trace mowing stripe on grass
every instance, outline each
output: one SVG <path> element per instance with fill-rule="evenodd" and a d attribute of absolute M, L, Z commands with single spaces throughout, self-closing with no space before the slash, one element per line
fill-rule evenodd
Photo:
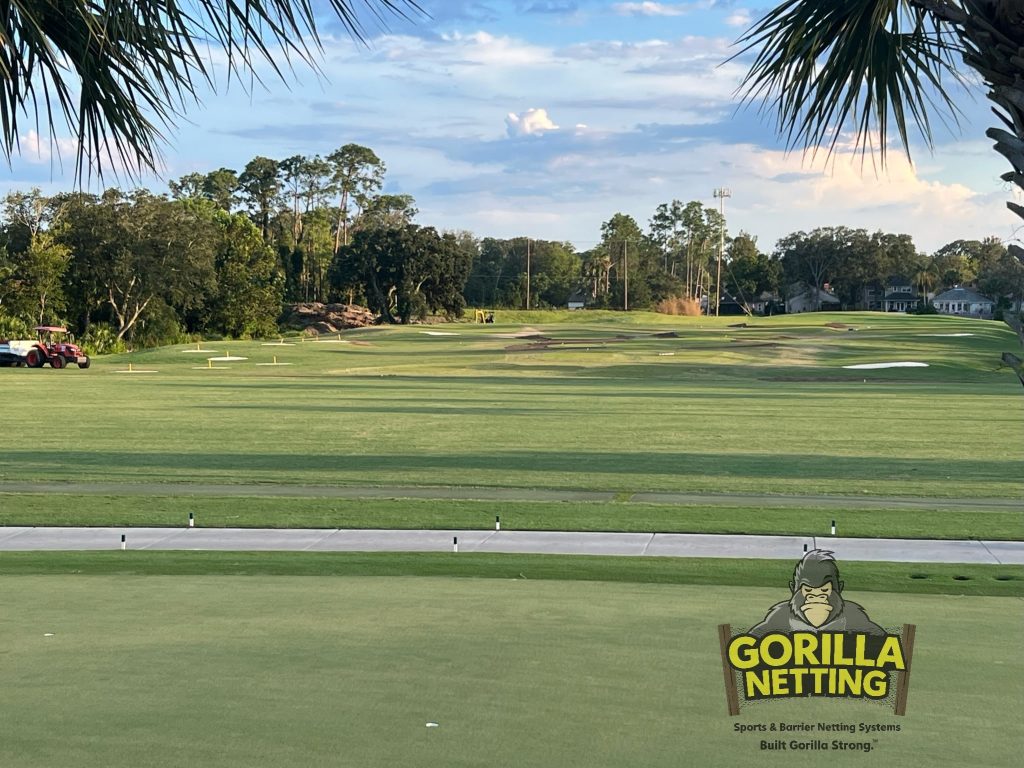
<path fill-rule="evenodd" d="M 744 559 L 581 556 L 424 553 L 213 552 L 143 551 L 113 552 L 0 552 L 0 575 L 222 575 L 327 576 L 350 577 L 375 576 L 443 576 L 480 578 L 751 586 L 789 583 L 794 561 Z M 1024 597 L 1024 565 L 926 564 L 842 561 L 843 578 L 859 591 Z"/>

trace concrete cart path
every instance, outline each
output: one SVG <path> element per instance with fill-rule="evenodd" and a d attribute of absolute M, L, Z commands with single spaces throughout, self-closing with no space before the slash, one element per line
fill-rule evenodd
<path fill-rule="evenodd" d="M 208 483 L 28 482 L 0 481 L 0 493 L 136 496 L 271 497 L 371 499 L 414 499 L 508 501 L 557 501 L 602 502 L 624 501 L 646 503 L 754 507 L 805 507 L 861 509 L 889 509 L 1016 510 L 1024 514 L 1024 498 L 946 498 L 867 495 L 700 493 L 678 492 L 639 492 L 628 494 L 607 490 L 450 486 L 342 486 L 265 483 L 232 484 L 226 483 Z"/>
<path fill-rule="evenodd" d="M 452 552 L 456 536 L 459 552 L 790 559 L 798 558 L 804 550 L 818 547 L 834 551 L 839 560 L 997 564 L 1024 564 L 1024 541 L 1007 541 L 871 539 L 828 537 L 575 532 L 322 529 L 132 528 L 0 527 L 0 551 L 67 550 L 118 550 L 125 534 L 127 550 L 171 550 L 364 552 L 377 551 Z"/>

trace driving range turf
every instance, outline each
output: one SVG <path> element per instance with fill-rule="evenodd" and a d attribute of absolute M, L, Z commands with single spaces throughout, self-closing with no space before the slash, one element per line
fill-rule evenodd
<path fill-rule="evenodd" d="M 720 319 L 590 313 L 499 313 L 500 325 L 450 324 L 350 331 L 318 341 L 202 342 L 203 354 L 186 345 L 98 359 L 89 371 L 0 369 L 7 408 L 0 474 L 0 524 L 177 525 L 193 510 L 203 525 L 435 528 L 486 528 L 499 513 L 506 528 L 800 534 L 824 532 L 835 515 L 845 536 L 1020 539 L 1022 534 L 1021 506 L 952 508 L 950 502 L 988 498 L 1024 504 L 1024 417 L 1021 384 L 999 355 L 1020 345 L 1006 325 L 988 321 L 859 313 Z M 103 493 L 37 494 L 3 487 L 50 481 L 102 485 Z M 698 502 L 655 504 L 635 501 L 633 493 L 705 494 Z M 849 371 L 844 364 L 904 360 L 928 362 L 929 367 Z M 374 486 L 376 499 L 337 499 L 315 488 Z M 546 501 L 530 497 L 538 492 L 605 493 L 604 500 Z M 254 487 L 249 497 L 206 490 L 225 483 Z M 249 359 L 203 370 L 207 358 L 228 354 Z M 903 499 L 936 500 L 912 509 L 899 507 Z M 715 494 L 745 495 L 749 501 L 717 500 Z M 439 498 L 406 498 L 426 489 Z M 260 485 L 275 488 L 272 499 L 259 493 Z M 274 359 L 289 366 L 259 366 Z"/>
<path fill-rule="evenodd" d="M 22 767 L 252 766 L 681 766 L 791 765 L 1010 766 L 1019 764 L 1021 707 L 1020 600 L 1011 598 L 859 592 L 851 572 L 846 592 L 884 626 L 918 625 L 907 715 L 899 718 L 882 705 L 859 701 L 809 700 L 749 705 L 738 718 L 727 717 L 716 625 L 750 626 L 789 592 L 784 583 L 753 588 L 690 585 L 429 577 L 187 576 L 4 576 L 1 665 L 4 694 L 0 699 L 0 764 Z M 899 724 L 901 732 L 785 734 L 784 739 L 869 742 L 872 753 L 761 752 L 759 741 L 779 734 L 735 733 L 734 725 L 779 723 Z"/>
<path fill-rule="evenodd" d="M 1020 539 L 1024 454 L 1020 382 L 998 360 L 1018 342 L 1004 325 L 968 320 L 845 314 L 731 321 L 589 313 L 582 316 L 523 313 L 498 326 L 452 325 L 348 332 L 333 340 L 263 348 L 260 342 L 206 342 L 203 347 L 250 359 L 200 371 L 206 357 L 183 346 L 97 360 L 90 371 L 0 369 L 8 439 L 0 451 L 0 524 L 181 525 L 189 510 L 205 525 L 481 528 L 500 512 L 505 528 L 824 534 L 829 518 L 839 516 L 842 535 Z M 1 765 L 17 766 L 560 766 L 900 765 L 909 766 L 1017 765 L 1020 755 L 1022 566 L 840 563 L 848 592 L 882 626 L 918 625 L 907 717 L 866 702 L 813 700 L 748 706 L 739 719 L 726 716 L 716 626 L 750 627 L 787 594 L 792 562 L 406 553 L 0 552 Z M 737 734 L 733 725 L 775 722 L 900 724 L 899 733 L 827 733 L 820 738 L 871 743 L 872 753 L 760 751 L 761 734 Z M 94 485 L 93 493 L 1 492 L 5 485 L 56 481 Z M 702 503 L 638 503 L 633 493 L 707 493 Z M 925 361 L 929 367 L 853 372 L 842 365 L 889 360 Z M 274 485 L 274 496 L 208 493 L 217 484 Z M 543 501 L 537 490 L 611 494 L 603 501 Z M 323 487 L 378 487 L 374 498 L 317 496 Z M 555 343 L 508 337 L 530 324 Z M 403 498 L 409 488 L 429 489 L 437 498 Z M 981 498 L 1002 500 L 990 507 L 958 503 Z M 256 367 L 274 356 L 294 366 Z M 129 364 L 155 374 L 120 374 Z"/>

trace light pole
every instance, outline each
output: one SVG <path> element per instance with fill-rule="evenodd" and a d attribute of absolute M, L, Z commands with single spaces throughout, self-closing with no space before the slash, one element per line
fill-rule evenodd
<path fill-rule="evenodd" d="M 713 193 L 714 197 L 719 199 L 720 205 L 720 244 L 717 267 L 716 288 L 716 309 L 715 316 L 718 317 L 721 303 L 720 299 L 721 281 L 721 268 L 724 250 L 724 228 L 725 224 L 724 211 L 724 199 L 731 196 L 731 189 L 722 187 L 715 189 Z"/>
<path fill-rule="evenodd" d="M 530 288 L 530 279 L 531 243 L 530 238 L 527 238 L 526 279 L 526 309 L 529 310 L 531 301 Z"/>

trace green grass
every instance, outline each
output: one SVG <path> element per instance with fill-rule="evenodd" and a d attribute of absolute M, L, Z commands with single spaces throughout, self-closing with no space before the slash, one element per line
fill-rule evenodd
<path fill-rule="evenodd" d="M 1022 693 L 1018 599 L 889 593 L 860 594 L 850 573 L 848 583 L 873 619 L 887 626 L 914 622 L 918 627 L 907 717 L 898 718 L 879 704 L 820 700 L 751 705 L 738 719 L 726 716 L 716 626 L 724 621 L 738 627 L 754 624 L 786 590 L 785 585 L 752 588 L 518 580 L 428 578 L 5 576 L 4 583 L 0 765 L 27 768 L 73 765 L 82 768 L 320 766 L 565 767 L 790 765 L 1009 766 L 1019 764 Z M 900 723 L 901 732 L 876 735 L 873 754 L 795 753 L 772 757 L 759 751 L 759 735 L 734 733 L 734 725 L 781 722 Z"/>
<path fill-rule="evenodd" d="M 40 575 L 195 576 L 406 576 L 546 580 L 570 580 L 664 584 L 759 586 L 768 583 L 787 584 L 792 575 L 793 562 L 757 559 L 566 556 L 515 554 L 240 552 L 152 552 L 0 552 L 0 576 Z M 1024 597 L 1024 565 L 886 563 L 844 561 L 841 565 L 844 580 L 860 591 L 1011 597 Z"/>
<path fill-rule="evenodd" d="M 1024 498 L 1024 402 L 1018 378 L 1000 365 L 999 354 L 1018 345 L 1014 334 L 1000 323 L 949 318 L 866 314 L 810 315 L 750 320 L 750 328 L 729 328 L 743 319 L 675 318 L 644 313 L 498 313 L 503 326 L 458 325 L 358 330 L 342 335 L 347 344 L 300 342 L 290 347 L 265 347 L 256 342 L 207 342 L 204 347 L 250 358 L 225 370 L 191 370 L 206 358 L 177 347 L 99 359 L 90 371 L 0 369 L 7 439 L 0 455 L 0 482 L 72 481 L 122 483 L 160 497 L 161 483 L 251 483 L 602 490 L 623 498 L 637 492 L 861 495 L 936 498 Z M 630 529 L 613 511 L 649 518 L 643 525 L 703 531 L 693 512 L 606 506 L 580 507 L 562 517 L 575 527 Z M 866 516 L 852 524 L 869 535 L 908 535 L 932 523 L 910 513 Z M 1007 522 L 980 516 L 937 527 L 938 535 L 1015 535 Z M 509 350 L 526 342 L 494 335 L 519 331 L 525 323 L 565 343 L 542 350 Z M 883 360 L 922 360 L 930 368 L 851 372 L 842 365 Z M 505 507 L 537 527 L 561 527 L 548 510 L 525 504 Z M 26 495 L 5 496 L 2 513 L 30 521 L 38 508 Z M 458 526 L 466 508 L 437 502 L 431 516 L 441 525 Z M 816 522 L 801 513 L 765 524 L 803 528 Z M 127 494 L 109 504 L 110 514 L 128 515 L 133 505 Z M 275 355 L 293 367 L 256 367 Z M 130 364 L 157 374 L 117 374 Z M 976 334 L 962 339 L 926 334 L 964 332 Z M 856 331 L 826 327 L 828 321 L 856 327 Z M 652 332 L 676 331 L 675 338 L 653 338 Z M 312 506 L 281 502 L 282 515 L 299 506 Z M 430 337 L 427 330 L 460 334 Z"/>
<path fill-rule="evenodd" d="M 843 537 L 867 538 L 878 537 L 906 538 L 1024 540 L 1024 515 L 1013 509 L 855 509 L 830 504 L 814 507 L 725 506 L 720 504 L 679 505 L 612 502 L 549 502 L 404 499 L 344 499 L 275 497 L 129 496 L 38 494 L 0 494 L 0 525 L 182 527 L 191 511 L 202 527 L 457 529 L 491 529 L 496 515 L 500 516 L 503 530 L 552 530 L 763 534 L 767 535 L 827 535 L 834 518 Z"/>

